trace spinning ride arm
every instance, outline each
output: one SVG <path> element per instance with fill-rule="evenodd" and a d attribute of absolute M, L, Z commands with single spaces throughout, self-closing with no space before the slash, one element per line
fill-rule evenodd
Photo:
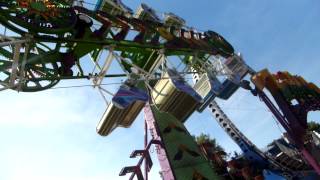
<path fill-rule="evenodd" d="M 131 12 L 122 5 L 120 8 L 111 6 L 105 9 L 98 8 L 94 11 L 81 7 L 72 7 L 69 2 L 61 0 L 46 1 L 30 0 L 12 0 L 8 1 L 0 0 L 0 21 L 2 25 L 11 30 L 17 37 L 9 36 L 0 37 L 4 43 L 0 50 L 1 57 L 0 66 L 1 77 L 6 76 L 0 80 L 1 85 L 19 91 L 32 92 L 47 89 L 58 83 L 60 79 L 77 78 L 86 78 L 91 76 L 90 72 L 81 67 L 81 61 L 88 53 L 97 65 L 100 52 L 105 50 L 118 59 L 125 73 L 131 73 L 131 67 L 139 68 L 140 72 L 154 73 L 154 69 L 159 62 L 163 60 L 162 56 L 181 56 L 185 59 L 184 63 L 189 67 L 197 68 L 205 63 L 210 56 L 218 56 L 226 59 L 234 55 L 234 49 L 223 37 L 213 31 L 199 32 L 183 27 L 184 21 L 171 15 L 169 20 L 162 22 L 151 9 L 144 5 L 138 10 L 138 15 L 134 17 Z M 185 128 L 181 121 L 185 120 L 187 115 L 182 113 L 180 119 L 151 107 L 152 112 L 158 127 L 171 164 L 177 178 L 185 180 L 187 176 L 193 179 L 213 179 L 218 178 L 211 168 L 210 164 L 204 159 L 192 138 Z M 119 92 L 120 96 L 114 96 L 114 103 L 107 108 L 105 121 L 107 129 L 101 128 L 101 135 L 107 135 L 118 125 L 129 127 L 148 99 L 145 94 L 141 93 L 134 94 L 135 98 L 142 102 L 136 103 L 130 94 L 135 87 L 123 87 Z M 185 82 L 171 79 L 172 86 L 168 88 L 171 94 L 193 100 L 184 92 L 178 92 L 185 87 Z M 12 40 L 24 40 L 28 36 L 28 41 L 15 45 Z M 202 98 L 198 97 L 192 101 L 195 105 Z M 199 61 L 188 61 L 193 57 L 198 57 Z M 77 73 L 73 72 L 75 64 L 79 69 Z M 115 116 L 114 121 L 110 121 L 109 116 Z M 187 92 L 193 92 L 191 88 L 187 88 Z M 107 67 L 105 70 L 101 75 L 106 75 Z M 173 136 L 177 136 L 176 138 L 169 140 Z M 189 113 L 195 111 L 194 107 Z M 127 104 L 125 108 L 122 103 Z M 118 115 L 122 116 L 120 121 Z"/>
<path fill-rule="evenodd" d="M 165 23 L 160 22 L 158 18 L 150 19 L 151 18 L 144 19 L 145 15 L 137 17 L 130 16 L 130 11 L 125 14 L 112 14 L 116 11 L 111 10 L 104 11 L 100 10 L 94 11 L 89 10 L 82 7 L 73 7 L 67 2 L 62 0 L 48 1 L 36 1 L 12 0 L 8 1 L 0 1 L 0 21 L 2 25 L 19 35 L 16 39 L 23 39 L 27 33 L 31 37 L 31 41 L 37 44 L 54 44 L 58 47 L 51 50 L 50 54 L 55 54 L 56 58 L 48 58 L 45 63 L 54 64 L 58 64 L 57 73 L 53 75 L 46 75 L 41 78 L 49 78 L 55 81 L 69 77 L 87 77 L 91 74 L 82 68 L 80 60 L 89 53 L 96 54 L 102 51 L 111 48 L 115 52 L 130 61 L 121 61 L 126 71 L 130 71 L 131 64 L 135 64 L 147 72 L 158 56 L 160 51 L 166 56 L 193 56 L 197 54 L 220 55 L 224 57 L 232 56 L 233 52 L 232 46 L 222 37 L 219 34 L 209 31 L 202 33 L 197 33 L 191 30 L 181 28 L 173 28 Z M 74 73 L 74 64 L 80 69 L 78 73 Z M 47 88 L 34 88 L 32 91 L 42 90 Z M 12 62 L 12 57 L 13 51 L 7 60 Z M 31 53 L 29 48 L 29 52 L 21 51 L 22 56 L 27 53 Z M 132 33 L 138 33 L 133 37 L 128 34 Z M 27 57 L 26 66 L 31 62 Z M 35 64 L 41 60 L 33 60 Z M 97 61 L 98 56 L 95 57 L 94 61 Z M 5 67 L 0 67 L 0 69 L 8 69 Z M 145 67 L 145 61 L 149 63 Z M 18 61 L 20 67 L 22 62 Z M 10 75 L 9 71 L 5 73 Z M 23 91 L 28 88 L 22 88 Z M 23 44 L 25 47 L 28 43 Z M 1 52 L 5 55 L 5 51 Z M 23 77 L 27 79 L 30 77 Z"/>
<path fill-rule="evenodd" d="M 298 76 L 294 76 L 287 72 L 279 72 L 276 74 L 272 74 L 267 70 L 262 70 L 252 77 L 252 81 L 255 85 L 256 88 L 255 91 L 262 99 L 276 116 L 278 120 L 287 132 L 288 140 L 293 144 L 300 150 L 305 158 L 311 166 L 315 169 L 318 174 L 320 174 L 320 166 L 319 164 L 310 153 L 310 149 L 306 149 L 307 135 L 307 113 L 310 111 L 316 111 L 320 110 L 320 91 L 318 87 L 312 83 L 306 82 L 302 77 Z M 263 93 L 264 87 L 270 92 L 278 106 L 281 110 L 283 115 L 277 110 L 267 96 Z"/>
<path fill-rule="evenodd" d="M 249 160 L 252 165 L 260 169 L 267 169 L 272 171 L 275 173 L 289 177 L 293 174 L 293 170 L 283 165 L 282 165 L 278 162 L 272 157 L 262 152 L 244 135 L 241 132 L 232 122 L 228 117 L 222 110 L 217 103 L 214 100 L 210 103 L 209 108 L 212 113 L 212 114 L 219 124 L 225 131 L 241 149 L 243 152 L 246 159 Z"/>
<path fill-rule="evenodd" d="M 293 173 L 291 169 L 279 163 L 272 157 L 262 152 L 242 133 L 222 110 L 214 99 L 216 95 L 211 93 L 212 98 L 207 96 L 209 102 L 208 106 L 211 113 L 218 123 L 233 140 L 240 147 L 243 152 L 246 159 L 255 167 L 262 170 L 264 169 L 268 169 L 276 173 L 289 177 Z M 193 78 L 196 84 L 195 87 L 197 88 L 201 84 L 202 84 L 201 80 L 199 76 L 203 79 L 205 74 L 194 73 Z M 242 68 L 232 68 L 235 69 L 241 69 L 237 71 L 234 70 L 230 73 L 235 73 L 252 71 L 249 67 L 245 67 L 246 71 L 241 70 Z M 202 89 L 210 87 L 211 86 L 206 86 L 202 85 Z M 210 77 L 208 77 L 207 81 L 210 81 Z M 240 80 L 238 85 L 240 87 Z M 238 65 L 238 67 L 242 67 L 240 66 Z M 213 92 L 216 93 L 216 91 Z"/>

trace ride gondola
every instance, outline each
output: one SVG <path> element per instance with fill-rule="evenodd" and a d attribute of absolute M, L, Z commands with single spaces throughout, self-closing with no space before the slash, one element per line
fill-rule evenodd
<path fill-rule="evenodd" d="M 169 113 L 176 117 L 179 120 L 183 122 L 194 112 L 197 106 L 202 100 L 201 96 L 190 86 L 186 82 L 176 71 L 171 69 L 167 69 L 163 76 L 161 80 L 158 81 L 154 87 L 152 92 L 151 97 L 155 106 L 161 111 Z"/>

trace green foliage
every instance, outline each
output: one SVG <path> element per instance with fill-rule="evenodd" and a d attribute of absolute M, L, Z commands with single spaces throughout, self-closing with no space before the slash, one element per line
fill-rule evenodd
<path fill-rule="evenodd" d="M 316 122 L 312 121 L 310 122 L 308 122 L 308 131 L 315 131 L 319 133 L 320 133 L 320 124 Z"/>
<path fill-rule="evenodd" d="M 224 151 L 224 150 L 216 141 L 216 139 L 210 137 L 210 136 L 211 135 L 202 133 L 198 136 L 194 136 L 194 138 L 197 143 L 197 144 L 201 145 L 200 144 L 208 143 L 212 144 L 214 152 L 215 151 Z"/>

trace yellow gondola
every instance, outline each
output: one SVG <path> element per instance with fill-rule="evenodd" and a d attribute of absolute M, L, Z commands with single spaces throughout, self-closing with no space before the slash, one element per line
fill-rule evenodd
<path fill-rule="evenodd" d="M 101 135 L 102 136 L 106 136 L 110 134 L 116 127 L 123 127 L 127 128 L 131 126 L 131 125 L 138 115 L 144 106 L 145 102 L 144 102 L 139 101 L 135 102 L 127 108 L 125 109 L 121 109 L 117 107 L 112 103 L 110 103 L 107 109 L 104 113 L 97 127 L 97 133 Z"/>
<path fill-rule="evenodd" d="M 127 128 L 131 126 L 131 125 L 138 115 L 148 100 L 148 94 L 143 91 L 137 88 L 133 87 L 129 87 L 122 86 L 114 97 L 104 113 L 96 129 L 98 134 L 102 136 L 106 136 L 110 134 L 116 127 L 123 127 Z"/>
<path fill-rule="evenodd" d="M 178 119 L 183 122 L 195 111 L 197 106 L 202 99 L 182 78 L 176 71 L 170 69 L 163 75 L 162 79 L 157 82 L 153 89 L 151 93 L 152 99 L 157 108 L 161 111 L 169 113 L 173 115 Z"/>
<path fill-rule="evenodd" d="M 97 7 L 96 5 L 95 10 L 99 10 L 107 13 L 114 16 L 121 15 L 129 17 L 133 14 L 133 11 L 128 7 L 124 5 L 121 1 L 122 0 L 99 0 L 97 3 Z"/>
<path fill-rule="evenodd" d="M 135 13 L 135 18 L 143 20 L 147 20 L 156 22 L 160 22 L 161 21 L 159 17 L 157 16 L 156 11 L 147 5 L 143 3 L 142 3 L 138 9 L 137 10 L 136 15 Z"/>
<path fill-rule="evenodd" d="M 178 16 L 172 13 L 165 13 L 164 24 L 167 26 L 173 26 L 179 29 L 183 27 L 186 23 L 185 20 Z"/>

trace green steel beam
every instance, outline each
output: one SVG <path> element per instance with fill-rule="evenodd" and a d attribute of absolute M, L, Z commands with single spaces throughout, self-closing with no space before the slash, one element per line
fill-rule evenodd
<path fill-rule="evenodd" d="M 176 180 L 219 180 L 224 178 L 219 177 L 215 171 L 212 165 L 206 159 L 202 153 L 194 139 L 191 135 L 186 128 L 183 123 L 178 120 L 173 116 L 169 114 L 164 112 L 160 112 L 156 107 L 147 105 L 146 108 L 146 117 L 150 119 L 150 116 L 153 116 L 156 129 L 157 129 L 157 133 L 161 138 L 162 143 L 166 153 L 172 171 Z"/>

